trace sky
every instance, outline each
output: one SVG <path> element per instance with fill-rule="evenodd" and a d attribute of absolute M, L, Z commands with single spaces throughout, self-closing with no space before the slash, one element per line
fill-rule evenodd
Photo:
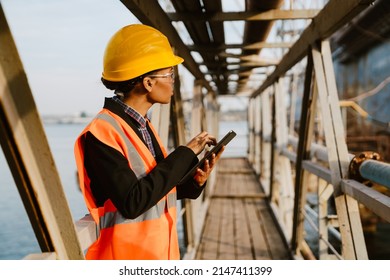
<path fill-rule="evenodd" d="M 68 0 L 0 0 L 25 70 L 40 115 L 50 115 L 54 114 L 67 115 L 77 115 L 83 112 L 94 114 L 102 107 L 105 96 L 111 96 L 112 92 L 107 90 L 100 82 L 104 49 L 109 39 L 117 30 L 126 25 L 139 22 L 120 1 Z"/>
<path fill-rule="evenodd" d="M 104 50 L 108 41 L 117 30 L 126 25 L 140 22 L 119 0 L 99 0 L 0 0 L 1 5 L 5 14 L 20 56 L 38 111 L 42 116 L 49 115 L 71 115 L 78 116 L 82 111 L 92 116 L 99 111 L 103 105 L 104 97 L 113 95 L 101 83 L 102 61 Z M 221 103 L 222 109 L 227 110 L 238 103 L 229 99 Z M 240 104 L 245 106 L 245 102 Z"/>

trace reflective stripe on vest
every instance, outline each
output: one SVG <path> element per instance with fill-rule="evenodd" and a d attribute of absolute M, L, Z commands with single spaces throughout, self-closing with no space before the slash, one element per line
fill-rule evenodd
<path fill-rule="evenodd" d="M 118 211 L 105 213 L 104 216 L 101 216 L 99 226 L 100 226 L 100 230 L 111 227 L 117 224 L 132 223 L 136 223 L 160 218 L 164 214 L 166 205 L 166 200 L 164 199 L 151 208 L 147 211 L 134 219 L 128 219 L 123 217 Z M 168 209 L 172 207 L 176 207 L 176 192 L 174 193 L 168 193 Z"/>
<path fill-rule="evenodd" d="M 106 114 L 102 113 L 104 114 L 98 114 L 95 119 L 100 119 L 109 122 L 126 143 L 127 149 L 128 154 L 131 159 L 131 167 L 138 179 L 144 176 L 146 173 L 145 167 L 143 161 L 140 156 L 137 150 L 119 126 L 117 122 L 111 115 Z"/>

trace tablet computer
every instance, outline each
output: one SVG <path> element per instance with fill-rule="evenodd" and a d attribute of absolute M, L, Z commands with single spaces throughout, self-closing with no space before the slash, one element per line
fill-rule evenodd
<path fill-rule="evenodd" d="M 185 182 L 187 180 L 195 175 L 197 168 L 202 168 L 204 163 L 206 159 L 210 159 L 213 153 L 216 154 L 220 151 L 222 147 L 227 145 L 236 135 L 236 133 L 232 130 L 231 130 L 213 147 L 210 151 L 206 152 L 205 156 L 189 171 L 186 174 L 180 181 L 178 184 Z"/>

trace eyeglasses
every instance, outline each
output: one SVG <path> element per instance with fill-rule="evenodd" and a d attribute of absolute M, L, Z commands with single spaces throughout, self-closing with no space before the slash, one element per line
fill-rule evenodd
<path fill-rule="evenodd" d="M 175 72 L 173 71 L 171 72 L 166 74 L 162 74 L 148 75 L 148 77 L 155 78 L 170 78 L 173 83 L 175 80 Z"/>

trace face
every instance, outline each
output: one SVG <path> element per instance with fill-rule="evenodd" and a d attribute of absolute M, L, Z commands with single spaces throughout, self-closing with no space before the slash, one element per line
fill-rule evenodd
<path fill-rule="evenodd" d="M 147 76 L 147 77 L 151 79 L 150 84 L 151 82 L 151 90 L 148 96 L 149 101 L 154 104 L 155 103 L 160 103 L 165 104 L 169 103 L 173 94 L 174 74 L 174 70 L 172 66 L 168 68 L 162 69 L 152 74 Z"/>

